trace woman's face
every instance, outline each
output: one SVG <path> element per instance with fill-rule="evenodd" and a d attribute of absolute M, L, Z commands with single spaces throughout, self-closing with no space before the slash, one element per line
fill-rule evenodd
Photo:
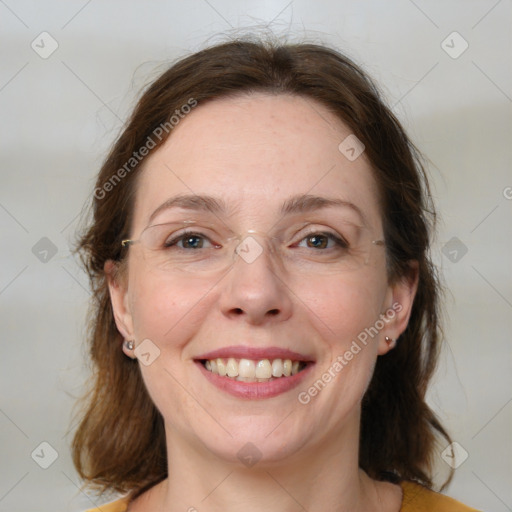
<path fill-rule="evenodd" d="M 325 445 L 335 449 L 339 439 L 348 437 L 357 443 L 360 402 L 371 377 L 376 358 L 390 350 L 384 336 L 396 339 L 406 326 L 415 290 L 414 282 L 387 283 L 385 248 L 374 241 L 384 238 L 376 184 L 368 160 L 348 138 L 351 131 L 321 105 L 309 99 L 284 95 L 256 94 L 201 104 L 179 122 L 164 145 L 146 159 L 137 187 L 131 238 L 138 239 L 148 225 L 171 224 L 166 228 L 150 228 L 145 242 L 129 246 L 127 273 L 120 282 L 108 279 L 118 328 L 126 339 L 135 339 L 142 375 L 151 397 L 165 420 L 168 445 L 201 457 L 214 455 L 234 462 L 260 459 L 260 463 L 313 455 Z M 164 249 L 158 242 L 169 242 L 169 235 L 180 235 L 187 227 L 190 233 Z M 246 381 L 222 375 L 222 363 L 231 374 L 253 375 Z M 349 250 L 330 236 L 346 238 L 353 246 Z M 255 380 L 271 371 L 285 376 Z"/>

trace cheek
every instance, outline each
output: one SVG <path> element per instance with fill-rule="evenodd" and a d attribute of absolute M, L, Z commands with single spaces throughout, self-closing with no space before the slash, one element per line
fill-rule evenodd
<path fill-rule="evenodd" d="M 381 312 L 382 304 L 385 293 L 385 288 L 376 275 L 371 272 L 359 273 L 340 277 L 332 276 L 328 278 L 313 281 L 309 284 L 301 286 L 296 294 L 299 300 L 305 305 L 311 320 L 322 334 L 322 338 L 329 341 L 331 346 L 341 349 L 366 328 L 374 324 Z"/>
<path fill-rule="evenodd" d="M 311 408 L 311 412 L 324 427 L 338 432 L 338 424 L 356 413 L 372 376 L 377 355 L 377 338 L 368 336 L 365 330 L 374 325 L 379 316 L 386 289 L 384 280 L 380 279 L 378 274 L 369 269 L 365 273 L 358 273 L 324 281 L 318 281 L 301 289 L 300 298 L 307 307 L 309 321 L 320 335 L 325 349 L 324 355 L 315 374 L 300 390 L 299 402 Z M 362 333 L 367 335 L 366 339 L 359 337 Z"/>
<path fill-rule="evenodd" d="M 130 279 L 130 286 L 131 308 L 136 339 L 148 338 L 161 345 L 162 349 L 168 348 L 170 339 L 176 341 L 172 345 L 180 345 L 180 340 L 186 340 L 199 327 L 201 315 L 205 312 L 209 303 L 209 286 L 203 281 L 186 276 L 180 277 L 166 275 L 162 272 L 148 270 L 142 264 L 134 266 Z"/>

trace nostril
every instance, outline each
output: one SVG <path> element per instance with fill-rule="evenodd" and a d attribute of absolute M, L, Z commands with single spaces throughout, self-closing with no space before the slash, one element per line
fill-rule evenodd
<path fill-rule="evenodd" d="M 271 316 L 275 316 L 279 314 L 279 310 L 277 309 L 271 309 L 273 310 L 269 310 L 267 314 Z"/>

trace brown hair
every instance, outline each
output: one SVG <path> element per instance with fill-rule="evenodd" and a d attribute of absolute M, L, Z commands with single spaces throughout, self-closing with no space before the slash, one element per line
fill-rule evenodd
<path fill-rule="evenodd" d="M 335 50 L 316 44 L 279 44 L 238 40 L 207 48 L 178 61 L 149 86 L 138 102 L 125 128 L 115 143 L 100 171 L 92 204 L 93 220 L 81 236 L 76 249 L 89 276 L 93 292 L 89 339 L 94 375 L 90 388 L 80 401 L 80 422 L 72 443 L 73 460 L 79 474 L 91 487 L 131 494 L 134 498 L 167 477 L 167 458 L 163 419 L 146 391 L 137 362 L 126 357 L 121 350 L 122 337 L 115 325 L 104 269 L 106 260 L 123 260 L 121 240 L 129 234 L 137 176 L 141 165 L 126 166 L 135 153 L 151 139 L 157 148 L 166 140 L 170 130 L 158 139 L 154 131 L 169 122 L 171 116 L 192 98 L 200 104 L 219 98 L 254 92 L 298 95 L 321 103 L 342 120 L 365 145 L 365 153 L 372 165 L 380 193 L 390 282 L 408 275 L 410 260 L 417 260 L 419 267 L 419 283 L 409 323 L 394 350 L 385 357 L 379 357 L 372 380 L 363 400 L 360 443 L 360 466 L 373 478 L 392 481 L 415 480 L 432 488 L 433 456 L 438 433 L 450 442 L 449 436 L 425 401 L 426 390 L 437 360 L 441 336 L 439 304 L 440 286 L 436 271 L 429 257 L 430 236 L 436 220 L 428 183 L 419 154 L 394 115 L 384 104 L 375 85 L 358 66 Z"/>

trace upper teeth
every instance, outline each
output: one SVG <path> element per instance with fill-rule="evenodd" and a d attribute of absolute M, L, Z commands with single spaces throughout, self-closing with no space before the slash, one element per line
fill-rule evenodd
<path fill-rule="evenodd" d="M 221 358 L 206 360 L 205 365 L 206 369 L 221 376 L 226 376 L 234 378 L 238 380 L 259 379 L 265 380 L 284 376 L 286 377 L 298 373 L 301 363 L 298 361 L 293 361 L 289 359 L 275 359 L 271 361 L 268 359 L 257 360 L 228 358 L 227 361 Z"/>

